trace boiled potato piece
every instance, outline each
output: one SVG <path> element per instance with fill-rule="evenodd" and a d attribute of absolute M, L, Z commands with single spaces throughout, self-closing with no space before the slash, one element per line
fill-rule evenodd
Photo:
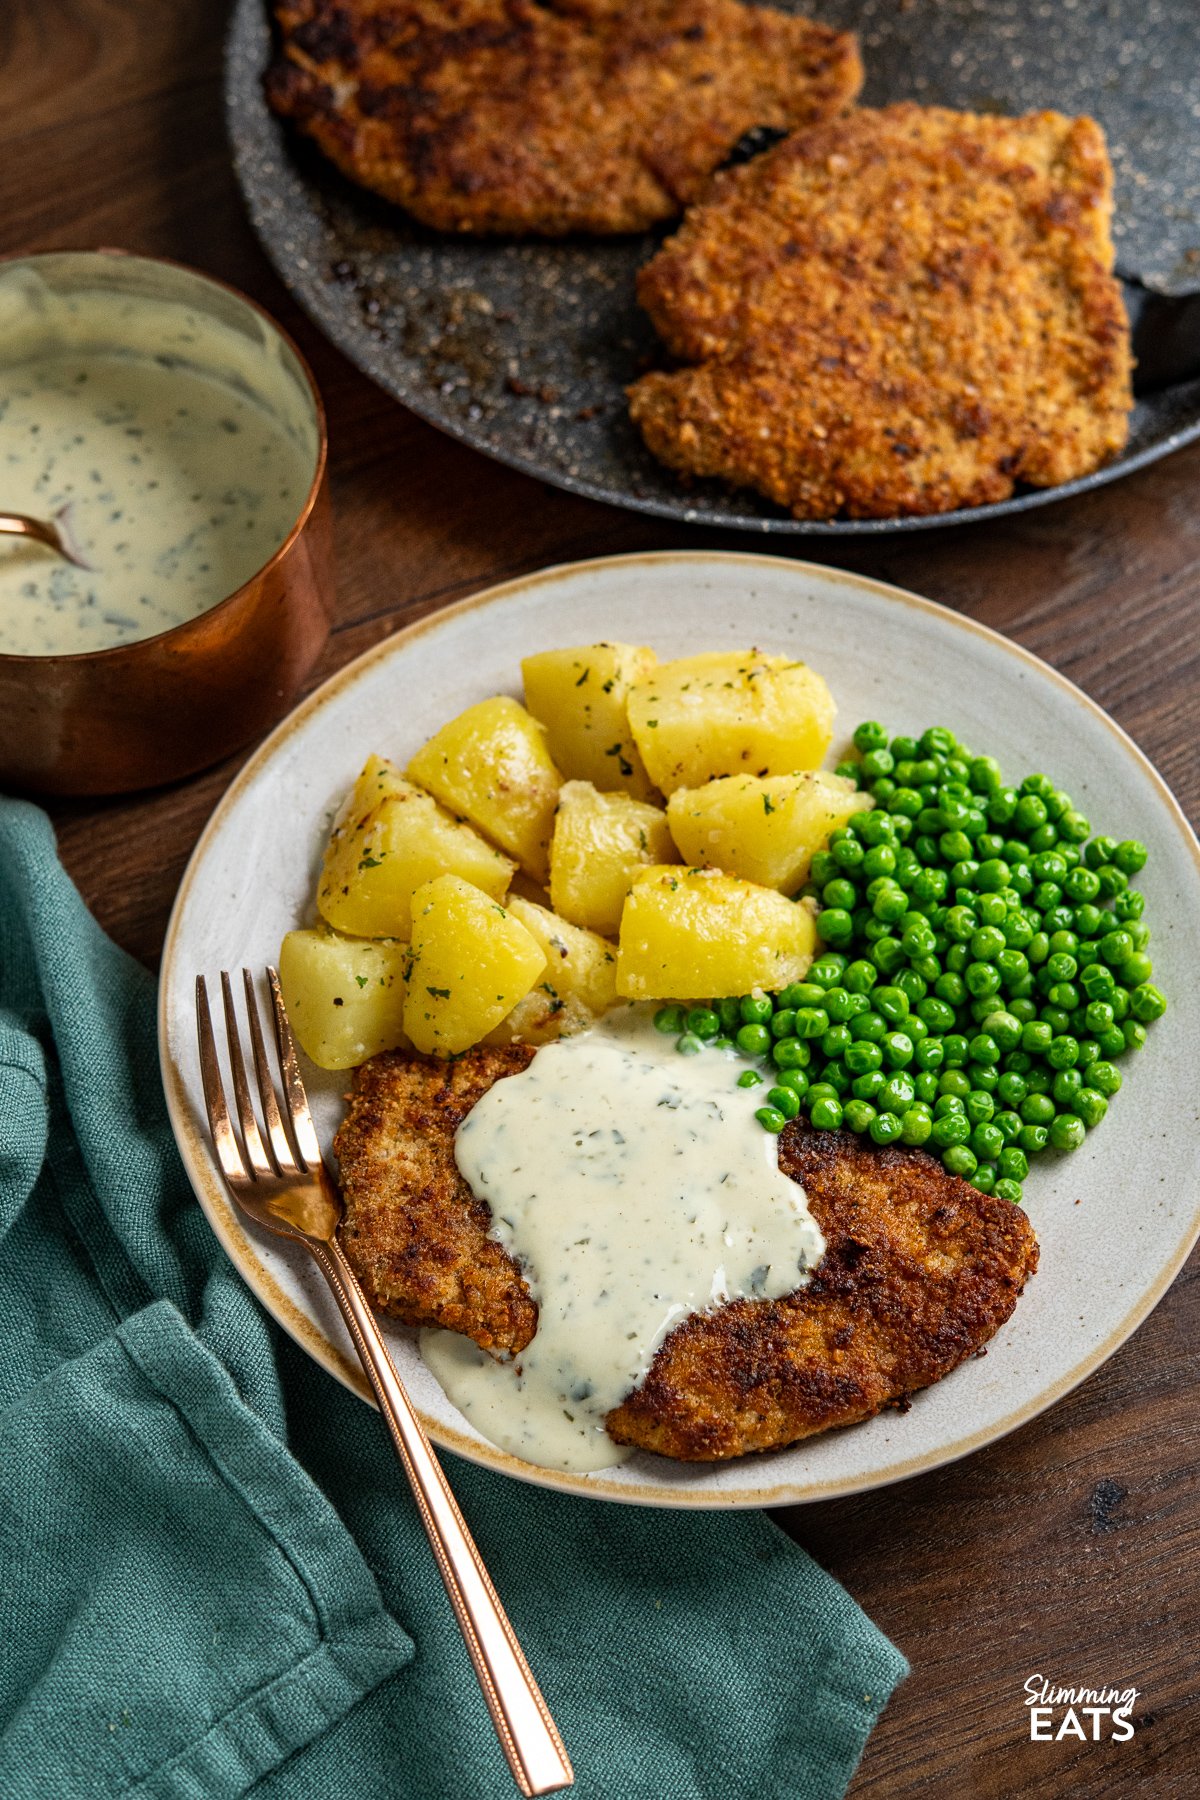
<path fill-rule="evenodd" d="M 792 895 L 806 879 L 813 854 L 825 845 L 831 832 L 874 804 L 872 796 L 858 791 L 853 780 L 820 771 L 770 777 L 743 775 L 717 779 L 697 788 L 679 788 L 670 796 L 667 812 L 673 839 L 686 862 L 707 865 Z"/>
<path fill-rule="evenodd" d="M 406 1043 L 403 1020 L 406 992 L 404 977 L 408 954 L 407 945 L 347 939 L 330 932 L 297 929 L 284 936 L 279 958 L 280 983 L 287 1013 L 300 1046 L 317 1066 L 333 1070 L 355 1067 L 380 1052 Z"/>
<path fill-rule="evenodd" d="M 816 941 L 813 912 L 804 904 L 787 900 L 777 892 L 714 870 L 655 867 L 636 872 L 621 921 L 617 975 L 617 993 L 632 999 L 694 999 L 740 995 L 755 988 L 773 992 L 800 978 L 812 962 Z"/>
<path fill-rule="evenodd" d="M 652 649 L 618 643 L 601 643 L 588 646 L 538 653 L 522 660 L 526 708 L 546 727 L 548 746 L 555 763 L 568 779 L 588 780 L 600 791 L 623 791 L 644 800 L 655 791 L 631 734 L 625 706 L 631 683 L 648 675 L 658 661 Z"/>
<path fill-rule="evenodd" d="M 489 1046 L 514 1042 L 541 1045 L 586 1029 L 594 1023 L 594 1015 L 575 997 L 562 998 L 547 980 L 536 985 L 482 1041 Z"/>
<path fill-rule="evenodd" d="M 466 818 L 514 857 L 536 881 L 545 882 L 555 806 L 562 778 L 547 749 L 544 729 L 515 699 L 499 695 L 472 706 L 442 727 L 409 762 L 407 773 L 453 812 Z"/>
<path fill-rule="evenodd" d="M 515 865 L 403 776 L 387 760 L 373 755 L 365 766 L 327 848 L 316 901 L 323 917 L 338 930 L 363 937 L 408 937 L 411 923 L 411 897 L 415 889 L 442 872 L 453 872 L 498 899 L 506 892 Z"/>
<path fill-rule="evenodd" d="M 487 1037 L 486 1043 L 522 1042 L 540 1044 L 586 1028 L 615 1003 L 616 947 L 594 933 L 571 925 L 546 908 L 510 894 L 505 906 L 530 932 L 544 952 L 548 963 L 539 982 Z"/>
<path fill-rule="evenodd" d="M 615 938 L 632 872 L 640 866 L 670 862 L 676 855 L 665 812 L 627 795 L 599 793 L 589 782 L 566 782 L 561 789 L 551 849 L 550 895 L 554 911 L 569 922 Z"/>
<path fill-rule="evenodd" d="M 526 927 L 542 949 L 548 962 L 542 983 L 552 986 L 559 996 L 577 998 L 593 1016 L 599 1016 L 616 1002 L 616 946 L 594 932 L 571 924 L 548 909 L 513 896 L 506 902 L 507 910 Z"/>
<path fill-rule="evenodd" d="M 632 687 L 627 702 L 633 736 L 650 776 L 666 795 L 681 787 L 696 787 L 716 776 L 738 774 L 772 775 L 818 768 L 831 742 L 835 709 L 830 691 L 821 676 L 801 662 L 752 650 L 743 652 L 710 652 L 663 664 Z"/>
<path fill-rule="evenodd" d="M 546 955 L 534 937 L 521 922 L 484 892 L 453 875 L 444 874 L 425 884 L 412 896 L 413 927 L 404 1018 L 405 1029 L 418 1051 L 445 1056 L 457 1054 L 481 1040 L 531 989 L 546 969 Z"/>

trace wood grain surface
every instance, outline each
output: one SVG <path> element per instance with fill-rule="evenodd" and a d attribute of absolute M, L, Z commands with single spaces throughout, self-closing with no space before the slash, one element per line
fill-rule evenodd
<path fill-rule="evenodd" d="M 1200 1792 L 1197 1571 L 1200 1560 L 1200 1263 L 1195 1256 L 1156 1312 L 1104 1368 L 1042 1419 L 961 1464 L 863 1498 L 793 1510 L 780 1519 L 908 1654 L 914 1668 L 871 1741 L 850 1793 L 858 1800 L 1134 1796 L 1168 1800 Z M 559 493 L 483 460 L 414 419 L 357 374 L 297 312 L 260 253 L 240 207 L 222 132 L 220 73 L 224 7 L 201 0 L 6 0 L 0 57 L 0 252 L 109 244 L 182 258 L 238 284 L 276 313 L 299 340 L 324 391 L 330 419 L 339 576 L 337 624 L 315 681 L 403 624 L 487 583 L 550 563 L 648 547 L 786 548 L 637 518 Z M 1200 814 L 1200 444 L 1122 483 L 1015 520 L 855 546 L 809 540 L 801 553 L 907 586 L 1004 632 L 1050 661 L 1104 705 L 1161 768 L 1194 822 Z M 166 792 L 53 807 L 63 858 L 101 924 L 138 957 L 155 964 L 175 888 L 198 831 L 238 765 L 236 759 Z M 1022 1683 L 1036 1673 L 1062 1685 L 1137 1687 L 1133 1741 L 1031 1743 Z"/>

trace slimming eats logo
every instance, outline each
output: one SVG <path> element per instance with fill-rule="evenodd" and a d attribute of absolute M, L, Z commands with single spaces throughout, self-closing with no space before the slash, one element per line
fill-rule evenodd
<path fill-rule="evenodd" d="M 1029 1676 L 1024 1685 L 1025 1703 L 1029 1710 L 1031 1740 L 1042 1742 L 1068 1740 L 1126 1742 L 1134 1737 L 1135 1729 L 1130 1715 L 1138 1697 L 1137 1688 L 1067 1688 L 1054 1686 L 1041 1675 Z"/>

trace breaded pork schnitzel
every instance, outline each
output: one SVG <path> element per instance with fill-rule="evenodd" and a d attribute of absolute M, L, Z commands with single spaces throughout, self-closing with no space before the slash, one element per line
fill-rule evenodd
<path fill-rule="evenodd" d="M 780 1136 L 780 1168 L 802 1182 L 828 1248 L 809 1285 L 784 1300 L 738 1301 L 683 1321 L 662 1344 L 644 1381 L 605 1421 L 613 1439 L 683 1460 L 714 1460 L 785 1445 L 834 1426 L 855 1423 L 943 1377 L 990 1339 L 1008 1317 L 1037 1261 L 1037 1242 L 1024 1213 L 1010 1202 L 980 1193 L 921 1150 L 866 1145 L 851 1132 L 819 1132 L 796 1120 Z M 356 1072 L 349 1112 L 336 1140 L 347 1213 L 341 1236 L 348 1257 L 374 1302 L 409 1324 L 449 1327 L 494 1352 L 520 1352 L 536 1331 L 537 1307 L 516 1264 L 488 1234 L 490 1210 L 472 1194 L 454 1162 L 454 1131 L 491 1083 L 527 1067 L 535 1051 L 515 1045 L 474 1049 L 451 1065 L 397 1051 L 377 1056 Z"/>
<path fill-rule="evenodd" d="M 755 125 L 788 128 L 827 117 L 853 101 L 863 74 L 853 38 L 799 17 L 733 0 L 413 0 L 276 0 L 280 50 L 266 77 L 266 94 L 274 111 L 293 120 L 349 178 L 399 204 L 427 225 L 450 231 L 547 235 L 630 232 L 672 217 L 690 202 L 739 138 Z"/>
<path fill-rule="evenodd" d="M 933 513 L 1005 499 L 1018 481 L 1048 487 L 1092 471 L 1124 445 L 1132 400 L 1129 332 L 1114 269 L 1110 228 L 1112 177 L 1103 134 L 1094 121 L 1045 112 L 1011 120 L 905 105 L 853 112 L 801 131 L 752 162 L 717 175 L 704 198 L 639 276 L 639 297 L 672 355 L 690 367 L 647 374 L 630 389 L 631 413 L 653 453 L 675 469 L 751 486 L 802 518 L 879 517 Z"/>

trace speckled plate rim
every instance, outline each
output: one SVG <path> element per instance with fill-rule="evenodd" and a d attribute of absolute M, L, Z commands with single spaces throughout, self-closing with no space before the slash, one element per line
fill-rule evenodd
<path fill-rule="evenodd" d="M 661 551 L 612 556 L 553 566 L 484 589 L 412 623 L 347 664 L 307 697 L 271 732 L 226 790 L 202 832 L 182 878 L 166 932 L 157 998 L 160 1067 L 172 1130 L 197 1198 L 224 1250 L 267 1311 L 314 1360 L 368 1404 L 375 1404 L 360 1367 L 280 1288 L 231 1203 L 199 1123 L 200 1113 L 169 1050 L 170 999 L 181 978 L 190 985 L 195 976 L 178 971 L 179 943 L 191 888 L 230 812 L 302 726 L 368 671 L 456 618 L 590 569 L 678 565 L 767 565 L 869 593 L 984 640 L 1036 672 L 1098 721 L 1150 782 L 1180 834 L 1200 883 L 1200 842 L 1164 778 L 1124 730 L 1092 699 L 1044 660 L 992 629 L 898 586 L 823 565 L 747 552 Z M 898 1458 L 865 1476 L 800 1482 L 761 1480 L 734 1490 L 690 1492 L 684 1486 L 625 1486 L 596 1474 L 583 1476 L 536 1467 L 490 1444 L 464 1434 L 423 1412 L 422 1420 L 433 1442 L 471 1461 L 531 1484 L 587 1498 L 674 1508 L 718 1509 L 779 1506 L 838 1498 L 883 1487 L 955 1462 L 1034 1420 L 1081 1384 L 1133 1334 L 1167 1292 L 1200 1236 L 1200 1188 L 1191 1194 L 1191 1211 L 1174 1250 L 1107 1337 L 1026 1403 L 982 1429 L 967 1431 L 926 1454 Z M 745 1467 L 770 1471 L 769 1458 L 745 1460 Z"/>
<path fill-rule="evenodd" d="M 271 118 L 258 86 L 248 89 L 242 79 L 243 39 L 256 28 L 262 0 L 238 0 L 231 14 L 224 52 L 225 117 L 235 174 L 251 225 L 277 275 L 313 323 L 377 386 L 430 425 L 494 461 L 558 489 L 628 511 L 692 525 L 775 536 L 857 537 L 922 531 L 983 522 L 1040 508 L 1090 491 L 1134 473 L 1200 438 L 1200 380 L 1179 384 L 1175 391 L 1194 399 L 1195 418 L 1130 454 L 1120 453 L 1095 471 L 1049 488 L 1029 488 L 1002 501 L 935 514 L 874 519 L 807 520 L 739 510 L 734 487 L 727 504 L 713 510 L 691 507 L 681 482 L 678 499 L 639 494 L 569 474 L 534 456 L 495 444 L 427 398 L 400 373 L 379 367 L 361 331 L 332 303 L 329 290 L 302 259 L 298 262 L 279 227 L 280 213 L 263 202 L 268 178 L 257 173 L 254 134 Z M 1153 406 L 1157 395 L 1144 397 Z"/>

